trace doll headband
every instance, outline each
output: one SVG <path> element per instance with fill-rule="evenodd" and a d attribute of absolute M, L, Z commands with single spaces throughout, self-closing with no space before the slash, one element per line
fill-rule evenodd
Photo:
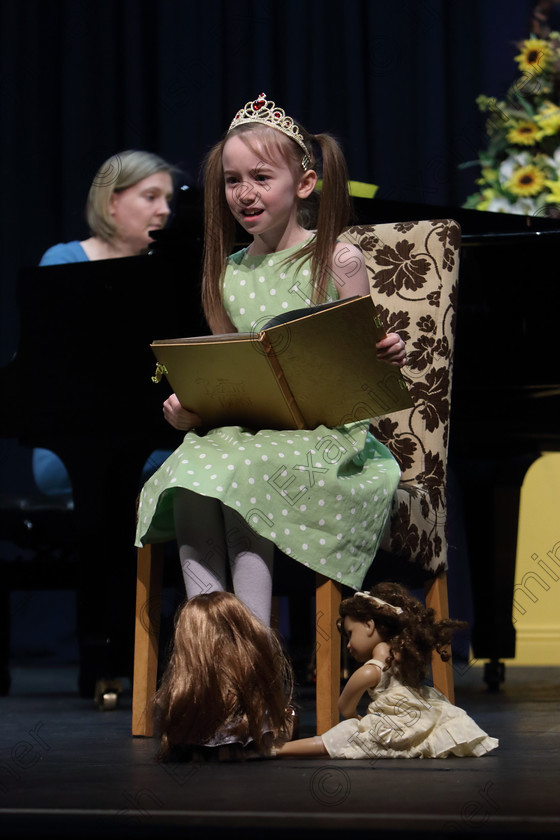
<path fill-rule="evenodd" d="M 395 614 L 399 615 L 403 613 L 403 609 L 401 607 L 397 607 L 367 592 L 363 592 L 359 591 L 354 594 L 373 601 L 377 606 L 386 607 L 393 611 Z"/>

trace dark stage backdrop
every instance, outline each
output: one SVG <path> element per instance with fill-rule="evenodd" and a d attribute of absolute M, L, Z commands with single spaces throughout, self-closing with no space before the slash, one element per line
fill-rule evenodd
<path fill-rule="evenodd" d="M 378 183 L 380 199 L 459 205 L 473 189 L 475 170 L 458 171 L 459 163 L 473 159 L 484 142 L 484 127 L 474 101 L 479 92 L 501 97 L 515 75 L 515 42 L 528 36 L 532 0 L 273 0 L 4 0 L 0 5 L 1 224 L 0 228 L 1 334 L 0 366 L 8 363 L 17 346 L 18 328 L 13 292 L 19 267 L 36 264 L 44 250 L 54 243 L 88 235 L 82 215 L 87 190 L 98 165 L 112 153 L 129 148 L 151 149 L 184 169 L 186 182 L 195 183 L 203 154 L 223 133 L 236 110 L 263 90 L 313 132 L 330 131 L 339 137 L 346 151 L 352 179 Z"/>

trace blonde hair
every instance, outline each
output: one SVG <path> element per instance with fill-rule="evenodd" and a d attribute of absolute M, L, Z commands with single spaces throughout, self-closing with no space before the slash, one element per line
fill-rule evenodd
<path fill-rule="evenodd" d="M 115 234 L 116 228 L 109 212 L 111 197 L 115 193 L 121 192 L 135 185 L 146 178 L 159 172 L 168 172 L 173 179 L 176 171 L 173 166 L 157 155 L 149 152 L 133 150 L 128 150 L 112 155 L 99 167 L 90 187 L 86 204 L 86 217 L 91 233 L 105 241 L 110 241 Z"/>
<path fill-rule="evenodd" d="M 301 149 L 295 141 L 273 128 L 256 124 L 247 124 L 231 130 L 209 151 L 204 164 L 204 241 L 202 299 L 206 319 L 213 330 L 219 332 L 232 328 L 222 303 L 222 290 L 227 260 L 234 245 L 235 221 L 226 201 L 222 159 L 224 145 L 229 137 L 237 135 L 251 148 L 272 161 L 280 155 L 285 159 L 297 178 L 303 174 Z M 310 229 L 316 225 L 316 235 L 298 253 L 298 259 L 303 260 L 310 256 L 314 291 L 313 302 L 322 302 L 326 296 L 334 250 L 338 236 L 350 222 L 352 207 L 348 187 L 348 173 L 345 159 L 338 141 L 329 134 L 310 135 L 300 124 L 300 130 L 310 154 L 310 169 L 320 169 L 323 183 L 320 197 L 316 191 L 309 199 L 299 200 L 298 221 L 302 226 Z M 258 149 L 251 146 L 251 139 L 258 141 Z M 320 150 L 320 160 L 315 153 L 315 146 Z"/>
<path fill-rule="evenodd" d="M 170 659 L 155 698 L 156 717 L 160 742 L 159 759 L 166 760 L 188 757 L 189 749 L 207 744 L 214 736 L 225 731 L 241 743 L 251 739 L 260 754 L 267 754 L 272 746 L 282 743 L 290 737 L 291 713 L 288 709 L 293 689 L 293 676 L 291 668 L 273 631 L 256 618 L 235 595 L 225 592 L 214 592 L 197 596 L 186 602 L 177 615 Z"/>
<path fill-rule="evenodd" d="M 372 619 L 381 637 L 389 645 L 390 651 L 385 671 L 396 661 L 400 676 L 404 684 L 417 689 L 425 678 L 431 659 L 431 654 L 435 650 L 445 662 L 449 659 L 448 647 L 454 632 L 467 626 L 466 622 L 449 619 L 436 621 L 434 610 L 426 607 L 400 584 L 392 582 L 385 582 L 375 585 L 368 593 L 394 607 L 400 607 L 402 612 L 398 614 L 388 606 L 379 604 L 369 598 L 357 594 L 343 600 L 340 605 L 337 625 L 340 632 L 344 635 L 344 618 L 349 616 L 353 621 L 366 623 Z"/>

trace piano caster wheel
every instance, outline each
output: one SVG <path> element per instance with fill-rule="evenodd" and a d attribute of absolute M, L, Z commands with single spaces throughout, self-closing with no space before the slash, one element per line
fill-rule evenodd
<path fill-rule="evenodd" d="M 496 660 L 492 660 L 484 664 L 484 680 L 487 684 L 488 690 L 490 692 L 497 692 L 501 683 L 505 681 L 505 663 Z"/>
<path fill-rule="evenodd" d="M 99 710 L 104 711 L 108 711 L 117 709 L 119 697 L 123 689 L 122 681 L 118 680 L 103 679 L 96 682 L 94 699 Z"/>

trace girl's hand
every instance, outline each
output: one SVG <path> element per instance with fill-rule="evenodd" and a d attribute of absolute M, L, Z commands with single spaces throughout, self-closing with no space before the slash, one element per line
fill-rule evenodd
<path fill-rule="evenodd" d="M 195 413 L 189 411 L 182 407 L 176 395 L 172 394 L 163 404 L 163 412 L 165 420 L 176 429 L 180 431 L 188 431 L 202 424 L 201 418 Z"/>
<path fill-rule="evenodd" d="M 402 338 L 396 333 L 389 333 L 386 337 L 377 342 L 376 347 L 378 358 L 401 367 L 405 365 L 407 361 L 405 344 Z"/>

